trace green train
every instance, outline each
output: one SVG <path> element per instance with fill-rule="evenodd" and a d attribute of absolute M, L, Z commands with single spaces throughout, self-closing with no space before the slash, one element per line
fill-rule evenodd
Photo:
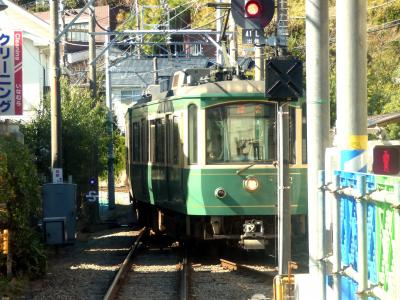
<path fill-rule="evenodd" d="M 171 90 L 163 92 L 158 91 L 146 96 L 129 108 L 126 117 L 126 148 L 127 174 L 131 199 L 140 222 L 158 230 L 170 234 L 204 240 L 224 240 L 247 249 L 264 249 L 270 240 L 276 238 L 277 190 L 277 132 L 276 128 L 277 104 L 266 99 L 264 93 L 264 81 L 238 80 L 232 73 L 225 70 L 190 69 L 174 73 Z M 305 216 L 307 212 L 307 182 L 305 114 L 301 107 L 293 106 L 290 110 L 290 176 L 292 196 L 291 211 L 297 222 L 295 227 L 305 232 Z"/>

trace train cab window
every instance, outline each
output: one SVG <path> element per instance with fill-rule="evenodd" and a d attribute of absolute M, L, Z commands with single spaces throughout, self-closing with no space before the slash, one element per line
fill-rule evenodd
<path fill-rule="evenodd" d="M 206 110 L 206 161 L 208 164 L 219 163 L 245 163 L 258 162 L 263 163 L 268 162 L 272 163 L 276 158 L 276 105 L 271 103 L 242 103 L 240 104 L 231 104 L 210 108 Z"/>
<path fill-rule="evenodd" d="M 138 122 L 134 122 L 132 128 L 132 144 L 133 154 L 132 160 L 135 162 L 139 162 L 140 160 L 140 125 Z"/>
<path fill-rule="evenodd" d="M 190 104 L 188 108 L 188 145 L 189 149 L 188 162 L 190 164 L 197 164 L 197 106 L 193 104 Z"/>

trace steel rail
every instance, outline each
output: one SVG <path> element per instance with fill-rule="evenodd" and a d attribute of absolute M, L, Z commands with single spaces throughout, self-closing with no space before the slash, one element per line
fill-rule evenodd
<path fill-rule="evenodd" d="M 129 269 L 130 262 L 132 258 L 137 250 L 141 242 L 142 238 L 145 234 L 147 230 L 145 226 L 140 232 L 137 238 L 131 248 L 127 256 L 123 262 L 115 277 L 103 299 L 104 300 L 108 300 L 115 299 L 115 297 L 121 286 L 122 282 L 125 277 L 126 274 Z"/>
<path fill-rule="evenodd" d="M 179 299 L 182 300 L 187 300 L 189 299 L 189 295 L 190 283 L 189 285 L 190 279 L 190 268 L 187 248 L 185 248 L 184 252 L 184 256 L 182 261 L 183 262 L 179 264 L 180 272 L 180 284 Z"/>

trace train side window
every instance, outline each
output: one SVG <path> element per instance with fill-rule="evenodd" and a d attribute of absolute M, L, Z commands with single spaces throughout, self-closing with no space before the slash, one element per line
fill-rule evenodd
<path fill-rule="evenodd" d="M 165 119 L 157 119 L 155 123 L 155 162 L 160 163 L 164 163 L 165 161 Z"/>
<path fill-rule="evenodd" d="M 302 147 L 302 162 L 303 164 L 307 164 L 307 118 L 306 103 L 305 101 L 302 105 Z"/>
<path fill-rule="evenodd" d="M 148 131 L 146 119 L 142 119 L 141 122 L 141 160 L 143 163 L 147 163 L 148 161 Z"/>
<path fill-rule="evenodd" d="M 171 165 L 172 161 L 173 141 L 172 126 L 172 118 L 170 114 L 166 115 L 166 163 L 167 165 Z"/>
<path fill-rule="evenodd" d="M 289 107 L 289 163 L 294 164 L 296 163 L 296 108 L 294 107 Z"/>
<path fill-rule="evenodd" d="M 172 161 L 174 165 L 178 165 L 180 160 L 179 159 L 180 148 L 182 147 L 180 139 L 179 128 L 179 123 L 180 119 L 178 116 L 174 116 L 173 118 L 173 122 L 172 127 L 173 125 L 172 132 L 173 137 L 172 140 L 173 145 L 172 152 Z"/>
<path fill-rule="evenodd" d="M 188 145 L 189 149 L 188 162 L 190 164 L 197 164 L 197 106 L 193 104 L 190 104 L 188 108 Z"/>
<path fill-rule="evenodd" d="M 155 161 L 155 143 L 156 145 L 155 136 L 155 120 L 151 120 L 150 123 L 150 160 L 153 164 Z"/>
<path fill-rule="evenodd" d="M 140 125 L 138 122 L 134 122 L 132 127 L 132 131 L 133 155 L 133 161 L 135 162 L 139 162 L 140 160 Z"/>

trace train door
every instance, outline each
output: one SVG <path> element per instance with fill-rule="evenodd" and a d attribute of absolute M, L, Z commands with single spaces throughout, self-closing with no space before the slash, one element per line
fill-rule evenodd
<path fill-rule="evenodd" d="M 168 182 L 168 195 L 171 207 L 176 208 L 182 200 L 182 162 L 181 155 L 183 152 L 182 145 L 179 128 L 181 119 L 179 115 L 171 115 L 173 114 L 167 116 L 167 160 L 168 170 L 167 174 Z"/>

